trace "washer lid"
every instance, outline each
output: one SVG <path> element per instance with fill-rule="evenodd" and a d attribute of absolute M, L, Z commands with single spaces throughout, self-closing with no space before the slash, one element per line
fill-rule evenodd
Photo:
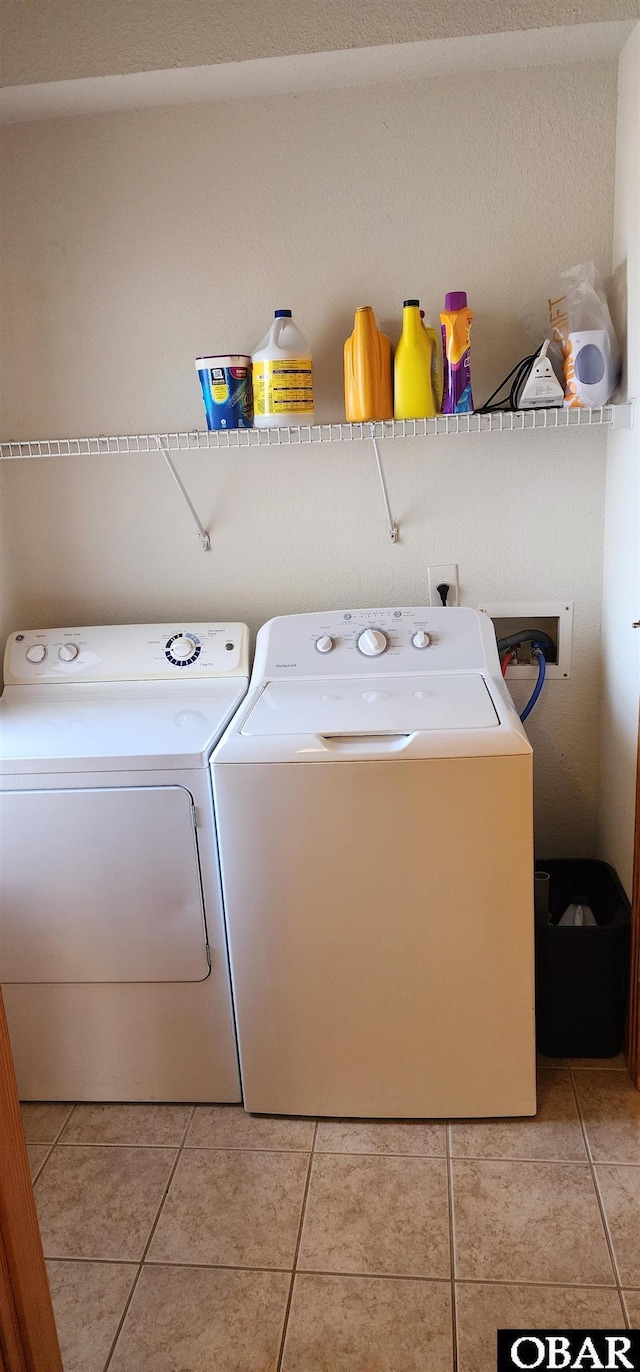
<path fill-rule="evenodd" d="M 269 682 L 242 725 L 241 734 L 254 738 L 299 735 L 339 736 L 404 734 L 436 730 L 467 730 L 499 727 L 499 719 L 484 678 L 477 673 L 399 677 Z"/>
<path fill-rule="evenodd" d="M 52 688 L 48 686 L 7 686 L 0 702 L 0 774 L 8 775 L 73 772 L 194 768 L 206 766 L 212 748 L 246 691 L 247 678 L 170 683 L 161 682 L 96 684 L 87 683 L 73 687 Z"/>

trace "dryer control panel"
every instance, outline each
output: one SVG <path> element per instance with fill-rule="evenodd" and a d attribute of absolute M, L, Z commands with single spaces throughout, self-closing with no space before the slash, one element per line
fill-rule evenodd
<path fill-rule="evenodd" d="M 396 607 L 383 609 L 335 611 L 280 617 L 272 620 L 261 629 L 257 640 L 254 680 L 370 675 L 375 662 L 375 675 L 463 671 L 480 671 L 495 675 L 500 670 L 493 624 L 487 616 L 467 607 Z"/>
<path fill-rule="evenodd" d="M 198 623 L 174 624 L 83 627 L 17 631 L 8 637 L 4 660 L 4 679 L 6 684 L 53 683 L 80 681 L 100 682 L 197 678 L 227 678 L 248 676 L 248 628 L 242 623 Z"/>

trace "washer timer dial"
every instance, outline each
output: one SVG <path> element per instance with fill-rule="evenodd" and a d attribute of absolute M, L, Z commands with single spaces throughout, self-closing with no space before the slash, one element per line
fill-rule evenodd
<path fill-rule="evenodd" d="M 37 664 L 43 662 L 46 657 L 47 653 L 46 647 L 41 644 L 36 644 L 27 648 L 25 656 L 30 663 Z"/>
<path fill-rule="evenodd" d="M 357 643 L 358 648 L 365 656 L 372 657 L 377 656 L 385 652 L 388 646 L 388 639 L 384 632 L 380 630 L 369 628 L 364 631 L 358 638 Z"/>
<path fill-rule="evenodd" d="M 180 667 L 188 666 L 197 660 L 201 651 L 201 644 L 197 637 L 192 634 L 176 633 L 168 640 L 165 646 L 165 656 L 172 665 Z"/>

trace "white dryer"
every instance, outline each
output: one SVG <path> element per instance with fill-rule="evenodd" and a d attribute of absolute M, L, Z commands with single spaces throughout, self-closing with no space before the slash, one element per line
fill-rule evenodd
<path fill-rule="evenodd" d="M 532 751 L 503 682 L 491 620 L 471 609 L 398 608 L 308 614 L 274 619 L 260 630 L 249 695 L 211 757 L 245 1107 L 251 1111 L 331 1116 L 426 1117 L 528 1115 L 535 1112 L 532 784 Z"/>
<path fill-rule="evenodd" d="M 208 624 L 49 629 L 11 633 L 4 653 L 5 690 L 0 702 L 0 975 L 22 1099 L 156 1101 L 239 1101 L 240 1090 L 209 767 L 211 749 L 247 691 L 249 634 L 243 624 Z"/>

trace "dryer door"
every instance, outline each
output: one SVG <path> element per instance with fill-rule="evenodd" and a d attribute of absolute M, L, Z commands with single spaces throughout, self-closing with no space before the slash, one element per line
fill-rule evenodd
<path fill-rule="evenodd" d="M 0 980 L 5 983 L 198 981 L 208 977 L 209 961 L 192 798 L 182 786 L 0 792 Z"/>

